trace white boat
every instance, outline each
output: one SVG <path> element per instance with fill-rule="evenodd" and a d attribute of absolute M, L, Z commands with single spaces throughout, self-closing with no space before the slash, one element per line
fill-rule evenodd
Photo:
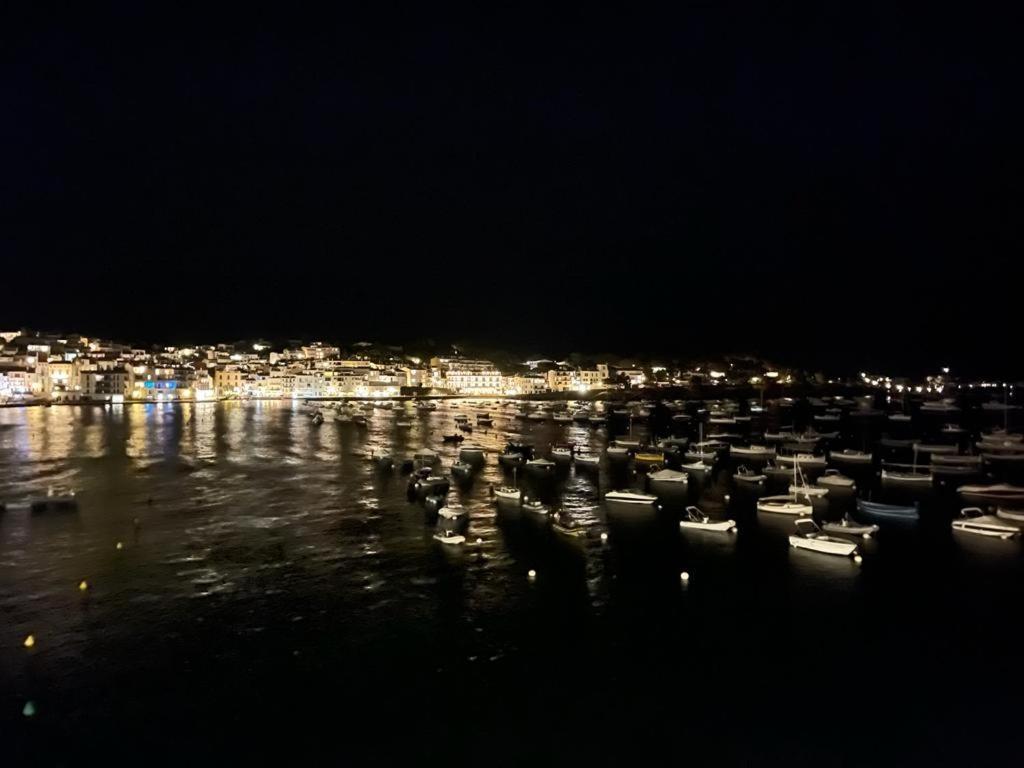
<path fill-rule="evenodd" d="M 832 469 L 827 469 L 823 476 L 818 478 L 816 482 L 820 486 L 835 488 L 855 489 L 855 481 L 851 478 L 841 474 L 838 470 Z"/>
<path fill-rule="evenodd" d="M 596 466 L 600 463 L 600 456 L 596 454 L 582 453 L 578 453 L 575 457 L 575 462 L 577 465 Z"/>
<path fill-rule="evenodd" d="M 553 461 L 569 462 L 573 460 L 574 452 L 571 447 L 560 446 L 552 448 L 550 455 Z"/>
<path fill-rule="evenodd" d="M 554 516 L 552 523 L 552 530 L 565 537 L 572 539 L 581 539 L 586 537 L 587 533 L 586 526 L 574 520 L 563 512 Z"/>
<path fill-rule="evenodd" d="M 812 514 L 813 508 L 811 504 L 799 501 L 797 498 L 791 495 L 777 495 L 775 496 L 765 496 L 757 500 L 756 507 L 759 512 L 795 515 L 802 516 Z"/>
<path fill-rule="evenodd" d="M 521 497 L 521 492 L 518 488 L 506 486 L 495 489 L 494 494 L 498 500 L 519 502 Z"/>
<path fill-rule="evenodd" d="M 449 503 L 438 510 L 438 515 L 447 519 L 456 519 L 467 514 L 467 510 L 460 504 L 456 503 Z"/>
<path fill-rule="evenodd" d="M 996 513 L 997 517 L 1006 520 L 1024 522 L 1024 509 L 1006 508 L 999 506 Z"/>
<path fill-rule="evenodd" d="M 524 500 L 522 504 L 522 510 L 530 512 L 540 515 L 546 515 L 550 512 L 550 508 L 545 505 L 541 502 L 537 500 L 530 501 Z"/>
<path fill-rule="evenodd" d="M 736 470 L 733 476 L 734 481 L 752 484 L 760 484 L 766 481 L 767 477 L 765 474 L 754 472 L 744 465 L 740 465 Z"/>
<path fill-rule="evenodd" d="M 820 498 L 828 494 L 830 488 L 803 484 L 791 484 L 788 489 L 790 494 L 794 496 L 798 496 Z"/>
<path fill-rule="evenodd" d="M 934 481 L 930 472 L 926 474 L 914 471 L 902 471 L 887 469 L 883 469 L 881 472 L 882 483 L 910 485 L 929 485 Z"/>
<path fill-rule="evenodd" d="M 657 502 L 657 497 L 653 495 L 633 492 L 619 491 L 612 491 L 605 494 L 605 500 L 618 503 L 642 505 L 652 505 Z"/>
<path fill-rule="evenodd" d="M 680 468 L 689 473 L 699 473 L 703 474 L 711 470 L 712 466 L 701 461 L 697 461 L 690 463 L 682 464 Z"/>
<path fill-rule="evenodd" d="M 822 531 L 813 520 L 808 518 L 795 521 L 797 533 L 789 536 L 789 542 L 793 547 L 835 555 L 848 557 L 857 555 L 858 551 L 857 544 L 846 539 L 830 536 Z"/>
<path fill-rule="evenodd" d="M 963 498 L 985 503 L 998 503 L 1012 502 L 1019 503 L 1024 502 L 1024 487 L 1002 483 L 990 485 L 965 485 L 958 488 L 959 493 Z"/>
<path fill-rule="evenodd" d="M 769 458 L 775 455 L 776 451 L 773 447 L 757 445 L 751 445 L 747 446 L 732 446 L 730 449 L 730 455 L 735 458 Z"/>
<path fill-rule="evenodd" d="M 798 453 L 793 455 L 779 454 L 775 457 L 776 462 L 781 465 L 791 464 L 809 468 L 818 467 L 825 467 L 827 464 L 825 457 L 807 453 Z"/>
<path fill-rule="evenodd" d="M 713 521 L 696 506 L 688 506 L 686 509 L 686 517 L 679 522 L 680 528 L 689 529 L 695 529 L 720 532 L 735 532 L 737 528 L 735 521 L 730 519 L 723 521 Z"/>
<path fill-rule="evenodd" d="M 606 450 L 609 459 L 616 460 L 621 460 L 629 458 L 629 449 L 627 448 L 616 445 L 609 445 Z"/>
<path fill-rule="evenodd" d="M 554 422 L 559 423 L 573 423 L 573 416 L 566 414 L 556 414 L 553 418 Z"/>
<path fill-rule="evenodd" d="M 651 482 L 667 486 L 686 486 L 688 482 L 688 476 L 686 473 L 670 469 L 664 469 L 647 474 Z"/>
<path fill-rule="evenodd" d="M 1012 538 L 1020 535 L 1021 529 L 1018 525 L 1000 516 L 985 514 L 983 510 L 977 507 L 969 507 L 961 510 L 961 517 L 952 521 L 952 530 L 967 532 L 985 536 L 1006 539 Z"/>
<path fill-rule="evenodd" d="M 554 462 L 543 458 L 541 458 L 528 460 L 525 465 L 525 470 L 533 474 L 540 474 L 542 475 L 551 473 L 556 466 Z"/>
<path fill-rule="evenodd" d="M 871 464 L 873 460 L 872 453 L 847 449 L 842 451 L 830 453 L 830 458 L 833 462 L 863 465 Z"/>
<path fill-rule="evenodd" d="M 462 545 L 466 540 L 466 536 L 450 531 L 439 531 L 433 535 L 434 539 L 444 544 L 451 545 Z"/>
<path fill-rule="evenodd" d="M 395 421 L 395 426 L 401 428 L 409 428 L 413 426 L 413 422 L 405 419 L 401 419 Z M 341 420 L 340 418 L 336 416 L 336 420 Z"/>
<path fill-rule="evenodd" d="M 615 438 L 614 442 L 614 446 L 622 448 L 635 450 L 640 447 L 640 441 L 636 440 Z"/>
<path fill-rule="evenodd" d="M 823 530 L 829 533 L 839 533 L 849 535 L 855 535 L 867 539 L 879 530 L 879 526 L 872 524 L 862 524 L 845 515 L 842 520 L 835 522 L 827 522 L 822 525 Z"/>

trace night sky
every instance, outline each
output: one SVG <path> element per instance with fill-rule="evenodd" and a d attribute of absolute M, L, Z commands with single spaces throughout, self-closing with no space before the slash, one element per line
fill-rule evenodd
<path fill-rule="evenodd" d="M 669 17 L 608 15 L 596 6 L 563 15 L 522 9 L 487 17 L 412 16 L 393 7 L 383 19 L 313 13 L 212 12 L 207 5 L 126 3 L 102 14 L 94 7 L 6 20 L 0 27 L 0 210 L 0 326 L 60 328 L 136 340 L 205 341 L 258 336 L 402 341 L 425 337 L 466 340 L 558 355 L 572 351 L 699 353 L 747 351 L 810 367 L 911 369 L 943 365 L 1019 372 L 1024 133 L 1020 19 L 986 17 L 969 7 L 900 11 L 888 3 L 780 10 L 771 2 L 742 10 L 710 2 Z"/>

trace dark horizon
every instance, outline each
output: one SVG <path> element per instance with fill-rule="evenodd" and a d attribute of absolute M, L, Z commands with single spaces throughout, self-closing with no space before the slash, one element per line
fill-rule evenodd
<path fill-rule="evenodd" d="M 552 354 L 574 352 L 697 356 L 747 352 L 810 370 L 924 372 L 946 365 L 980 375 L 1021 375 L 1006 335 L 1016 329 L 1024 158 L 1016 23 L 963 9 L 913 14 L 883 5 L 809 11 L 688 9 L 668 19 L 574 18 L 455 23 L 436 18 L 401 26 L 364 19 L 298 18 L 141 8 L 125 3 L 109 17 L 83 7 L 58 19 L 12 19 L 6 26 L 1 91 L 8 117 L 0 126 L 6 180 L 0 200 L 9 217 L 0 232 L 4 284 L 0 327 L 62 328 L 134 341 L 203 342 L 259 337 L 394 342 L 429 337 Z"/>

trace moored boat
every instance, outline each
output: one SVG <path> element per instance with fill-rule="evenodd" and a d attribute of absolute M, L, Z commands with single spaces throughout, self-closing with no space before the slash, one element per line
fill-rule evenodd
<path fill-rule="evenodd" d="M 691 505 L 686 508 L 686 516 L 678 522 L 681 529 L 694 529 L 718 532 L 735 532 L 737 529 L 736 522 L 731 519 L 720 521 L 713 521 L 697 507 Z"/>
<path fill-rule="evenodd" d="M 864 521 L 881 524 L 888 523 L 896 523 L 913 524 L 919 521 L 919 506 L 916 502 L 912 505 L 898 505 L 875 502 L 858 499 L 857 504 L 858 516 Z"/>
<path fill-rule="evenodd" d="M 828 535 L 810 518 L 795 521 L 796 533 L 789 536 L 789 542 L 792 547 L 834 555 L 849 557 L 856 556 L 858 552 L 857 544 L 846 539 Z"/>
<path fill-rule="evenodd" d="M 1021 532 L 1020 526 L 1000 516 L 987 514 L 981 509 L 977 507 L 970 507 L 961 509 L 960 518 L 953 520 L 951 524 L 953 530 L 1002 539 L 1007 539 L 1019 536 Z"/>
<path fill-rule="evenodd" d="M 777 495 L 775 496 L 764 496 L 757 500 L 756 507 L 759 512 L 804 516 L 812 514 L 813 508 L 810 503 L 802 502 L 792 495 Z"/>

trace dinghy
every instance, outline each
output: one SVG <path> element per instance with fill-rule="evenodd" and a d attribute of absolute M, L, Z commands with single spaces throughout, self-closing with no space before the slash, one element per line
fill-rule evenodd
<path fill-rule="evenodd" d="M 790 545 L 794 547 L 834 555 L 850 557 L 858 554 L 857 545 L 847 539 L 826 535 L 811 518 L 806 518 L 795 521 L 796 533 L 789 536 Z"/>
<path fill-rule="evenodd" d="M 587 530 L 585 526 L 564 513 L 560 513 L 555 515 L 552 521 L 552 529 L 561 536 L 571 539 L 580 539 L 585 538 L 587 534 Z"/>
<path fill-rule="evenodd" d="M 1003 503 L 1024 503 L 1024 487 L 1007 484 L 995 484 L 993 485 L 965 485 L 958 488 L 958 492 L 964 499 L 978 503 L 996 504 Z"/>
<path fill-rule="evenodd" d="M 461 461 L 456 461 L 451 466 L 451 473 L 453 476 L 465 479 L 470 477 L 473 472 L 473 466 L 467 462 Z"/>
<path fill-rule="evenodd" d="M 951 525 L 954 531 L 961 531 L 989 537 L 999 538 L 1004 540 L 1019 536 L 1021 531 L 1019 526 L 999 516 L 986 514 L 983 510 L 977 507 L 969 507 L 961 510 L 961 517 L 952 521 Z"/>
<path fill-rule="evenodd" d="M 1015 521 L 1024 523 L 1024 509 L 1005 508 L 1001 507 L 997 507 L 996 515 L 1001 519 Z"/>
<path fill-rule="evenodd" d="M 767 475 L 754 472 L 745 465 L 739 465 L 733 476 L 734 481 L 752 484 L 761 484 L 767 479 Z"/>
<path fill-rule="evenodd" d="M 612 491 L 605 494 L 605 501 L 624 504 L 643 505 L 651 506 L 657 501 L 657 496 L 646 494 L 633 492 L 619 491 Z"/>
<path fill-rule="evenodd" d="M 439 531 L 433 535 L 433 539 L 447 545 L 461 545 L 466 541 L 466 537 L 453 531 L 448 531 Z"/>
<path fill-rule="evenodd" d="M 497 488 L 494 492 L 495 498 L 500 501 L 509 501 L 518 502 L 520 501 L 521 493 L 519 489 L 515 487 L 504 486 Z"/>
<path fill-rule="evenodd" d="M 695 529 L 720 532 L 734 532 L 736 528 L 735 520 L 713 521 L 696 506 L 688 506 L 686 509 L 686 517 L 679 521 L 680 528 L 689 529 Z"/>
<path fill-rule="evenodd" d="M 897 505 L 866 501 L 858 499 L 857 504 L 858 515 L 863 520 L 878 523 L 917 523 L 919 519 L 919 507 L 916 502 L 912 505 Z"/>
<path fill-rule="evenodd" d="M 467 514 L 467 510 L 460 504 L 453 502 L 451 502 L 442 507 L 438 511 L 438 515 L 447 519 L 456 519 Z"/>
<path fill-rule="evenodd" d="M 827 522 L 822 525 L 823 530 L 828 533 L 836 533 L 860 536 L 867 539 L 879 530 L 879 526 L 872 524 L 862 524 L 845 515 L 842 520 L 835 522 Z"/>
<path fill-rule="evenodd" d="M 803 516 L 812 514 L 813 508 L 810 503 L 802 502 L 792 495 L 778 495 L 774 496 L 766 496 L 758 499 L 756 507 L 759 512 L 794 515 Z"/>
<path fill-rule="evenodd" d="M 663 488 L 668 489 L 676 488 L 683 489 L 688 485 L 688 476 L 686 473 L 670 469 L 663 469 L 658 471 L 650 473 L 648 476 L 651 482 L 652 486 L 656 485 Z"/>
<path fill-rule="evenodd" d="M 830 453 L 830 458 L 833 462 L 862 465 L 867 465 L 872 463 L 873 457 L 871 453 L 847 449 L 842 451 Z"/>
<path fill-rule="evenodd" d="M 550 511 L 549 507 L 538 500 L 534 500 L 530 501 L 524 500 L 521 506 L 524 511 L 532 512 L 534 514 L 546 516 Z"/>
<path fill-rule="evenodd" d="M 554 462 L 543 458 L 529 460 L 526 462 L 525 469 L 528 473 L 541 476 L 551 474 L 556 466 Z"/>
<path fill-rule="evenodd" d="M 597 466 L 600 461 L 600 456 L 596 454 L 582 453 L 578 453 L 575 457 L 575 462 L 577 465 L 590 466 Z"/>
<path fill-rule="evenodd" d="M 853 490 L 855 489 L 855 481 L 851 478 L 841 474 L 838 470 L 832 469 L 828 469 L 822 477 L 818 478 L 817 483 L 819 486 L 823 486 L 831 488 L 843 488 Z"/>

